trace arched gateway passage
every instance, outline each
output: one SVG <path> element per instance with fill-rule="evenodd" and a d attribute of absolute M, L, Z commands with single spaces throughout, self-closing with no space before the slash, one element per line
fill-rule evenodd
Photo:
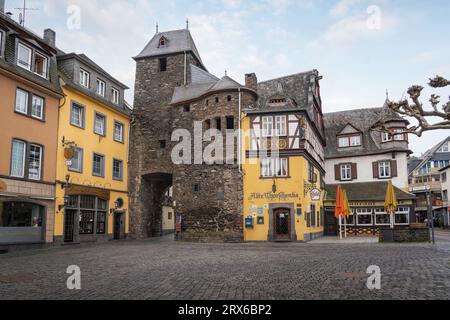
<path fill-rule="evenodd" d="M 173 181 L 173 177 L 172 174 L 166 173 L 152 173 L 143 176 L 143 179 L 142 183 L 145 184 L 142 195 L 145 200 L 143 204 L 144 206 L 142 210 L 144 221 L 146 221 L 145 229 L 147 237 L 159 237 L 163 235 L 163 206 L 167 204 L 167 192 L 172 185 Z"/>

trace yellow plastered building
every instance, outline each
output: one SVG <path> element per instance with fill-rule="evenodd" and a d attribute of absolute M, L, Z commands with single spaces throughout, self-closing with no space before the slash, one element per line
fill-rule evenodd
<path fill-rule="evenodd" d="M 57 164 L 56 204 L 54 236 L 55 242 L 70 243 L 101 241 L 126 238 L 129 232 L 128 189 L 128 138 L 131 110 L 124 100 L 124 92 L 127 87 L 113 78 L 85 55 L 67 54 L 58 57 L 61 84 L 65 97 L 61 102 L 59 113 Z"/>

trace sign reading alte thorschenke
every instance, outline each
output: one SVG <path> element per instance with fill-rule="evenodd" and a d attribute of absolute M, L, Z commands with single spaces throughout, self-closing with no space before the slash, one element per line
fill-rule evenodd
<path fill-rule="evenodd" d="M 252 193 L 249 197 L 249 201 L 257 199 L 277 200 L 297 199 L 299 199 L 299 194 L 294 192 L 292 193 L 283 193 L 285 192 L 278 193 L 267 192 L 263 193 Z"/>

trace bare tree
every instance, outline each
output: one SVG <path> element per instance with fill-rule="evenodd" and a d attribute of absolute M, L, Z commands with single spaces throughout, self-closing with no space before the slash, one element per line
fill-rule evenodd
<path fill-rule="evenodd" d="M 418 125 L 412 125 L 407 128 L 407 132 L 422 137 L 423 132 L 442 129 L 450 129 L 450 96 L 448 102 L 442 106 L 441 110 L 437 109 L 440 102 L 440 95 L 432 94 L 429 102 L 431 103 L 432 109 L 426 110 L 420 100 L 421 93 L 424 88 L 421 86 L 416 85 L 409 88 L 407 92 L 413 103 L 411 105 L 408 99 L 397 102 L 388 102 L 388 107 L 392 110 L 403 116 L 413 118 L 417 121 Z M 429 86 L 433 88 L 443 88 L 450 85 L 450 81 L 437 75 L 434 79 L 430 79 Z M 430 123 L 430 118 L 436 118 L 441 120 L 435 123 Z"/>

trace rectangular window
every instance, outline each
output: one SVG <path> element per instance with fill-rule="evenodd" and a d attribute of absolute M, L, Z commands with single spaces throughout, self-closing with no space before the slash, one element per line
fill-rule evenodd
<path fill-rule="evenodd" d="M 93 158 L 93 165 L 92 172 L 93 176 L 104 177 L 104 156 L 99 154 L 94 153 Z"/>
<path fill-rule="evenodd" d="M 115 159 L 113 161 L 113 179 L 122 181 L 123 179 L 123 161 Z"/>
<path fill-rule="evenodd" d="M 281 137 L 287 136 L 287 127 L 286 116 L 275 116 L 275 135 L 278 136 L 283 136 Z"/>
<path fill-rule="evenodd" d="M 389 161 L 381 161 L 378 163 L 379 169 L 379 177 L 382 178 L 390 178 L 391 176 L 391 162 Z"/>
<path fill-rule="evenodd" d="M 355 222 L 355 214 L 354 210 L 351 210 L 349 217 L 346 217 L 344 220 L 344 224 L 346 221 L 346 225 L 349 226 L 354 226 Z"/>
<path fill-rule="evenodd" d="M 349 147 L 349 141 L 348 137 L 340 137 L 338 140 L 338 145 L 340 148 Z"/>
<path fill-rule="evenodd" d="M 382 132 L 382 142 L 387 142 L 392 141 L 392 135 L 390 133 L 386 132 Z"/>
<path fill-rule="evenodd" d="M 268 158 L 266 159 L 261 159 L 261 175 L 263 178 L 278 177 L 287 177 L 288 175 L 288 159 L 286 158 Z"/>
<path fill-rule="evenodd" d="M 396 212 L 395 215 L 395 221 L 394 221 L 396 225 L 408 225 L 410 222 L 410 208 L 408 207 L 399 207 Z"/>
<path fill-rule="evenodd" d="M 384 208 L 378 208 L 374 210 L 375 214 L 375 225 L 390 225 L 390 215 L 386 213 Z"/>
<path fill-rule="evenodd" d="M 354 147 L 355 146 L 360 146 L 361 144 L 361 136 L 359 135 L 355 136 L 351 136 L 350 139 L 350 146 Z"/>
<path fill-rule="evenodd" d="M 119 90 L 118 90 L 114 88 L 112 88 L 112 102 L 116 104 L 119 104 L 120 97 L 120 93 Z"/>
<path fill-rule="evenodd" d="M 313 204 L 310 205 L 311 215 L 311 227 L 315 227 L 316 225 L 316 212 L 315 205 Z"/>
<path fill-rule="evenodd" d="M 90 87 L 90 76 L 89 72 L 85 71 L 85 70 L 80 68 L 80 84 L 85 87 L 88 88 Z"/>
<path fill-rule="evenodd" d="M 23 114 L 28 114 L 28 104 L 29 94 L 28 92 L 18 88 L 17 90 L 16 88 L 16 98 L 15 111 L 16 111 Z"/>
<path fill-rule="evenodd" d="M 226 120 L 227 130 L 234 130 L 234 117 L 226 117 Z"/>
<path fill-rule="evenodd" d="M 167 58 L 160 58 L 159 61 L 160 72 L 164 72 L 167 71 Z"/>
<path fill-rule="evenodd" d="M 373 221 L 372 210 L 368 209 L 358 209 L 356 210 L 357 218 L 357 225 L 360 226 L 371 226 L 373 225 Z"/>
<path fill-rule="evenodd" d="M 43 120 L 44 110 L 44 99 L 41 97 L 34 95 L 32 95 L 31 115 L 33 117 L 38 119 Z"/>
<path fill-rule="evenodd" d="M 352 179 L 351 164 L 344 164 L 340 166 L 341 176 L 341 180 L 344 181 L 348 181 Z"/>
<path fill-rule="evenodd" d="M 273 117 L 269 116 L 265 116 L 267 117 L 262 117 L 262 136 L 265 137 L 272 137 L 273 135 Z"/>
<path fill-rule="evenodd" d="M 106 117 L 96 112 L 95 114 L 94 123 L 94 133 L 99 134 L 97 135 L 105 136 L 106 134 L 106 129 L 105 131 L 106 123 Z"/>
<path fill-rule="evenodd" d="M 28 164 L 28 171 L 29 179 L 36 180 L 40 180 L 41 178 L 42 155 L 42 147 L 40 146 L 31 144 L 29 149 Z"/>
<path fill-rule="evenodd" d="M 12 143 L 11 167 L 11 173 L 10 173 L 12 177 L 18 177 L 23 178 L 25 175 L 24 171 L 25 161 L 26 147 L 26 143 L 22 141 L 18 140 L 13 140 Z"/>
<path fill-rule="evenodd" d="M 445 182 L 443 183 L 447 182 L 447 173 L 445 172 L 443 173 L 442 174 L 441 179 L 442 177 L 442 182 Z"/>
<path fill-rule="evenodd" d="M 448 190 L 443 190 L 442 193 L 442 197 L 444 201 L 448 201 Z"/>
<path fill-rule="evenodd" d="M 47 72 L 48 58 L 43 55 L 36 52 L 35 51 L 34 60 L 34 72 L 40 76 L 46 78 L 47 78 Z"/>
<path fill-rule="evenodd" d="M 116 121 L 115 120 L 114 127 L 114 140 L 118 142 L 124 142 L 124 126 L 123 124 Z"/>
<path fill-rule="evenodd" d="M 97 214 L 97 228 L 96 233 L 99 234 L 105 234 L 106 230 L 106 217 L 107 215 L 105 211 L 98 211 Z M 103 200 L 98 199 L 99 203 Z"/>
<path fill-rule="evenodd" d="M 93 234 L 94 232 L 94 215 L 95 211 L 81 210 L 80 213 L 79 220 L 80 218 L 79 225 L 79 233 L 82 234 Z"/>
<path fill-rule="evenodd" d="M 405 134 L 403 129 L 395 129 L 394 132 L 395 133 L 394 138 L 395 141 L 405 141 Z"/>
<path fill-rule="evenodd" d="M 20 43 L 18 44 L 17 61 L 17 65 L 21 67 L 30 71 L 31 71 L 32 63 L 32 49 Z"/>
<path fill-rule="evenodd" d="M 97 83 L 96 92 L 97 94 L 103 97 L 105 97 L 106 89 L 106 83 L 103 81 L 99 79 L 97 79 Z"/>
<path fill-rule="evenodd" d="M 314 171 L 314 165 L 310 162 L 308 162 L 308 181 L 312 183 L 318 182 L 317 181 L 317 177 Z"/>
<path fill-rule="evenodd" d="M 217 118 L 215 119 L 216 125 L 216 129 L 219 131 L 223 130 L 222 129 L 221 118 Z"/>
<path fill-rule="evenodd" d="M 74 152 L 74 156 L 71 160 L 71 165 L 67 168 L 71 171 L 77 172 L 81 173 L 83 170 L 83 150 L 79 148 L 75 148 Z"/>
<path fill-rule="evenodd" d="M 446 142 L 438 149 L 438 152 L 442 153 L 445 152 L 449 152 L 449 144 L 450 143 Z"/>
<path fill-rule="evenodd" d="M 71 110 L 71 116 L 70 120 L 72 125 L 82 128 L 84 128 L 84 107 L 75 103 L 72 103 Z"/>

